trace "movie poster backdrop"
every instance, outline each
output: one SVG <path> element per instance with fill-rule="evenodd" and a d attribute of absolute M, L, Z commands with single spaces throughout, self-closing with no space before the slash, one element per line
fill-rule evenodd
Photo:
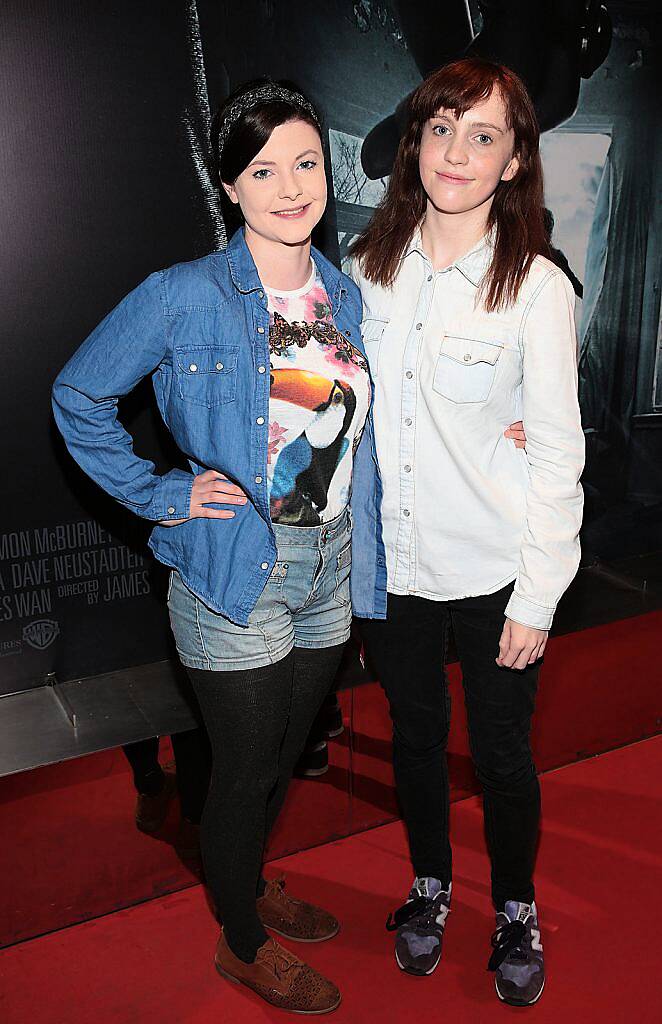
<path fill-rule="evenodd" d="M 2 309 L 0 381 L 4 462 L 0 540 L 0 694 L 42 685 L 48 671 L 68 680 L 172 656 L 164 600 L 166 572 L 145 549 L 150 526 L 122 509 L 84 476 L 68 455 L 52 422 L 49 390 L 60 367 L 107 311 L 152 270 L 223 247 L 227 242 L 206 138 L 210 112 L 238 83 L 263 74 L 294 80 L 310 95 L 323 114 L 332 200 L 316 241 L 336 263 L 345 260 L 351 239 L 363 228 L 383 194 L 401 124 L 403 103 L 424 73 L 470 47 L 509 63 L 528 78 L 544 128 L 542 150 L 546 176 L 546 201 L 555 221 L 553 240 L 576 284 L 581 348 L 581 400 L 589 447 L 585 557 L 613 560 L 662 548 L 660 429 L 662 398 L 659 346 L 660 205 L 653 189 L 661 148 L 650 55 L 655 44 L 644 18 L 631 24 L 618 4 L 608 5 L 616 29 L 611 49 L 601 6 L 578 2 L 523 4 L 518 0 L 392 3 L 348 0 L 226 3 L 198 1 L 92 4 L 66 0 L 6 0 L 1 9 L 0 130 L 3 191 L 0 196 Z M 162 472 L 183 462 L 160 424 L 147 380 L 120 405 L 120 417 L 135 439 L 135 448 Z M 587 49 L 579 35 L 587 6 L 595 20 Z"/>

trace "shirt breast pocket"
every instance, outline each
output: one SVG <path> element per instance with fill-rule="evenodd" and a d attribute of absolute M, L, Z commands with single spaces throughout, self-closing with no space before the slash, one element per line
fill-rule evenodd
<path fill-rule="evenodd" d="M 236 397 L 237 381 L 237 364 L 238 346 L 217 345 L 215 346 L 192 346 L 182 347 L 175 350 L 175 364 L 179 397 L 185 402 L 210 408 L 234 401 Z"/>
<path fill-rule="evenodd" d="M 371 374 L 373 379 L 377 379 L 379 372 L 379 364 L 380 354 L 384 333 L 389 321 L 387 318 L 380 318 L 371 316 L 364 318 L 361 324 L 361 334 Z"/>
<path fill-rule="evenodd" d="M 498 362 L 504 347 L 499 341 L 491 342 L 464 337 L 445 335 L 442 341 L 434 372 L 433 389 L 445 398 L 457 404 L 482 403 L 487 401 L 493 386 L 497 370 Z"/>

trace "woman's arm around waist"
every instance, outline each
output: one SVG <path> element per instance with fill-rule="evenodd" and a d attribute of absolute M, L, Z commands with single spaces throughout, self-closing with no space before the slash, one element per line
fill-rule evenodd
<path fill-rule="evenodd" d="M 514 591 L 506 610 L 507 617 L 524 625 L 549 631 L 558 601 L 576 574 L 580 558 L 579 533 L 582 519 L 583 493 L 579 482 L 584 463 L 584 442 L 577 392 L 577 351 L 574 318 L 574 294 L 571 284 L 560 271 L 553 270 L 543 279 L 530 300 L 523 319 L 520 339 L 523 355 L 523 417 L 527 438 L 526 449 L 530 478 L 526 499 L 526 515 L 521 538 L 519 568 Z"/>

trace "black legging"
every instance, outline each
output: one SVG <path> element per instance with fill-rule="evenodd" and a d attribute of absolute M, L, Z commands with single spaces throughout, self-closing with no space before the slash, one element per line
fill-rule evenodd
<path fill-rule="evenodd" d="M 252 963 L 258 949 L 268 938 L 257 913 L 256 899 L 261 887 L 261 872 L 265 843 L 282 806 L 295 763 L 304 747 L 311 725 L 335 677 L 343 649 L 343 645 L 318 649 L 297 648 L 276 664 L 252 670 L 219 672 L 187 668 L 212 745 L 213 766 L 210 788 L 201 823 L 201 845 L 206 878 L 230 949 L 242 960 Z"/>

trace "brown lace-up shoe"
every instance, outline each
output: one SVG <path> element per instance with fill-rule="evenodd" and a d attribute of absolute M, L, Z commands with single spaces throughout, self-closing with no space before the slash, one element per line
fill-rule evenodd
<path fill-rule="evenodd" d="M 215 965 L 219 974 L 235 982 L 247 986 L 267 1002 L 278 1008 L 302 1014 L 321 1014 L 331 1012 L 340 1004 L 341 996 L 335 985 L 282 946 L 274 939 L 270 938 L 258 950 L 254 963 L 248 965 L 234 955 L 225 941 L 225 935 L 221 933 L 215 956 Z"/>
<path fill-rule="evenodd" d="M 137 828 L 144 833 L 152 834 L 158 831 L 164 823 L 167 816 L 170 803 L 174 796 L 177 788 L 176 775 L 172 772 L 165 769 L 163 787 L 157 795 L 152 797 L 144 794 L 138 794 L 136 803 L 135 818 Z"/>
<path fill-rule="evenodd" d="M 292 898 L 285 891 L 285 879 L 281 877 L 267 881 L 264 895 L 257 900 L 257 910 L 263 925 L 290 939 L 302 942 L 319 942 L 332 938 L 339 930 L 339 924 L 336 918 L 328 912 L 312 904 Z"/>

